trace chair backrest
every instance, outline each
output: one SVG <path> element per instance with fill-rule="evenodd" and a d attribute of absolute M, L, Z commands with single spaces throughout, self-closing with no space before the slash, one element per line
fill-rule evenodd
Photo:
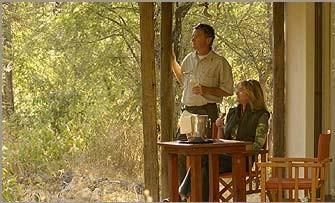
<path fill-rule="evenodd" d="M 318 161 L 322 161 L 327 158 L 329 158 L 330 145 L 331 135 L 330 131 L 326 132 L 328 133 L 323 134 L 323 133 L 319 135 L 318 144 L 318 151 L 317 155 Z"/>

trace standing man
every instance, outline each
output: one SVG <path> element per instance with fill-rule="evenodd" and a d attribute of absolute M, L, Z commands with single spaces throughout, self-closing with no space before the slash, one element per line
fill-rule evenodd
<path fill-rule="evenodd" d="M 192 45 L 195 51 L 190 53 L 185 57 L 180 66 L 177 62 L 174 54 L 172 54 L 172 69 L 178 81 L 181 85 L 183 90 L 182 95 L 182 104 L 184 105 L 184 109 L 191 113 L 204 115 L 208 115 L 212 122 L 215 122 L 218 117 L 219 111 L 218 104 L 222 102 L 223 98 L 224 97 L 233 95 L 233 80 L 231 67 L 225 58 L 219 55 L 212 50 L 212 46 L 215 35 L 215 31 L 210 25 L 204 24 L 198 24 L 193 28 L 192 39 Z M 208 201 L 208 174 L 207 157 L 203 159 L 203 173 L 203 201 Z M 186 135 L 180 135 L 177 139 L 185 139 Z M 185 169 L 184 162 L 179 164 L 179 167 Z M 187 195 L 182 192 L 180 187 L 179 191 L 181 195 Z M 179 172 L 179 177 L 183 177 L 183 172 Z"/>
<path fill-rule="evenodd" d="M 204 24 L 199 24 L 194 27 L 192 35 L 192 46 L 195 51 L 188 54 L 182 62 L 181 67 L 177 62 L 173 53 L 171 66 L 174 73 L 183 90 L 182 95 L 182 103 L 185 107 L 183 108 L 191 113 L 204 115 L 208 115 L 212 122 L 215 122 L 218 117 L 219 110 L 217 104 L 223 102 L 223 97 L 230 96 L 233 94 L 233 80 L 231 67 L 225 58 L 219 55 L 212 50 L 212 46 L 215 35 L 214 29 L 210 25 Z"/>

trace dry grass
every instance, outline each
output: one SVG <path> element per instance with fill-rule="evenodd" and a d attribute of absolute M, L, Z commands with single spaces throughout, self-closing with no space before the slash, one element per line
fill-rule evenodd
<path fill-rule="evenodd" d="M 129 177 L 124 177 L 121 173 L 114 169 L 105 169 L 97 167 L 93 167 L 92 165 L 80 165 L 72 171 L 60 171 L 59 176 L 51 180 L 43 182 L 43 181 L 37 184 L 32 182 L 23 186 L 24 195 L 21 201 L 25 201 L 32 202 L 30 201 L 63 202 L 83 201 L 96 202 L 140 202 L 144 201 L 142 193 L 143 193 L 143 184 L 137 180 L 134 180 Z"/>

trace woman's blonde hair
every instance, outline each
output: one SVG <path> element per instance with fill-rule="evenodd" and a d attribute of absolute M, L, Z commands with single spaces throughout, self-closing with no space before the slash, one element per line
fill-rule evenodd
<path fill-rule="evenodd" d="M 255 110 L 266 109 L 266 107 L 264 99 L 264 94 L 260 84 L 257 80 L 249 79 L 251 80 L 246 80 L 239 82 L 238 86 L 239 85 L 240 85 L 245 88 L 246 93 L 248 96 L 250 101 L 249 101 L 252 108 L 253 109 Z"/>

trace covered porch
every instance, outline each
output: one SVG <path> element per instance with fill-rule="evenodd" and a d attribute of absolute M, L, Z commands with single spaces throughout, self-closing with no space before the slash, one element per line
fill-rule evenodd
<path fill-rule="evenodd" d="M 270 146 L 273 156 L 287 157 L 314 157 L 317 151 L 317 140 L 320 133 L 330 129 L 333 135 L 335 131 L 335 67 L 334 62 L 335 58 L 334 13 L 334 3 L 273 3 L 273 79 L 273 101 L 272 124 L 272 145 Z M 155 202 L 167 196 L 167 177 L 167 155 L 163 153 L 158 158 L 157 135 L 156 127 L 157 123 L 156 92 L 154 53 L 154 40 L 160 40 L 161 46 L 161 82 L 160 97 L 161 103 L 160 110 L 162 115 L 161 119 L 161 141 L 170 141 L 173 135 L 174 123 L 173 117 L 174 107 L 173 74 L 170 68 L 170 55 L 172 48 L 172 29 L 173 3 L 163 2 L 162 9 L 160 39 L 154 39 L 154 3 L 140 3 L 141 22 L 141 64 L 142 78 L 144 146 L 144 166 L 145 188 L 149 190 Z M 335 166 L 332 162 L 330 169 L 330 175 L 325 194 L 329 196 L 335 188 Z M 331 141 L 331 157 L 334 157 L 335 149 L 335 140 L 334 136 Z"/>

